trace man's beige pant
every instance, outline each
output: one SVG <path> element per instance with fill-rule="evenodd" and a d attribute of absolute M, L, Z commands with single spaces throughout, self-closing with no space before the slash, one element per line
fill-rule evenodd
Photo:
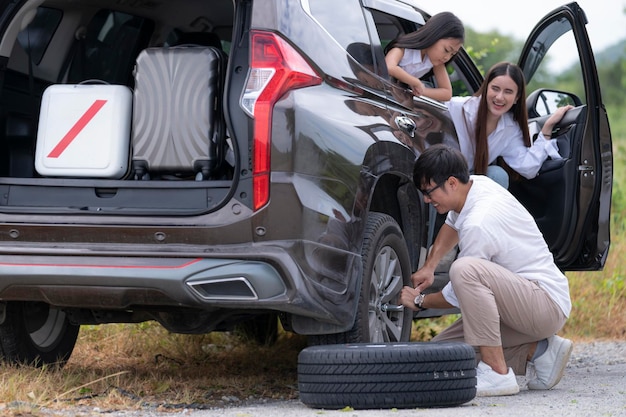
<path fill-rule="evenodd" d="M 462 256 L 453 263 L 450 270 L 450 279 L 459 303 L 462 317 L 448 328 L 435 337 L 432 341 L 462 341 L 475 347 L 484 346 L 497 346 L 502 345 L 506 361 L 517 375 L 524 375 L 530 347 L 533 343 L 556 334 L 564 325 L 566 318 L 559 307 L 537 283 L 523 278 L 496 264 L 486 260 Z M 481 358 L 477 350 L 477 362 Z"/>

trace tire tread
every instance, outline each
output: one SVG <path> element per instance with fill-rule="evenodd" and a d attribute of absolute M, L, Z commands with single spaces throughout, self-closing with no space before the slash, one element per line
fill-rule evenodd
<path fill-rule="evenodd" d="M 460 405 L 474 398 L 476 393 L 476 362 L 474 348 L 464 343 L 456 342 L 398 342 L 382 344 L 371 344 L 365 343 L 319 346 L 311 346 L 301 351 L 298 358 L 298 382 L 301 401 L 308 406 L 320 408 L 383 408 L 436 407 Z"/>

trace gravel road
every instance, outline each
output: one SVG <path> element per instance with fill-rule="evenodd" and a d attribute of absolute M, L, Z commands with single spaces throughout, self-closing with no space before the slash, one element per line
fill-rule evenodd
<path fill-rule="evenodd" d="M 517 378 L 522 390 L 516 396 L 483 398 L 477 398 L 459 407 L 431 409 L 355 410 L 326 410 L 312 409 L 295 400 L 279 402 L 258 402 L 250 403 L 226 398 L 224 407 L 202 410 L 181 410 L 167 413 L 149 409 L 138 411 L 116 411 L 80 408 L 63 411 L 56 410 L 42 411 L 42 415 L 65 417 L 69 416 L 146 417 L 172 417 L 177 416 L 200 417 L 376 417 L 391 416 L 395 417 L 416 416 L 438 417 L 451 416 L 475 417 L 492 416 L 512 417 L 555 416 L 563 417 L 572 416 L 580 417 L 599 416 L 626 416 L 626 341 L 603 341 L 590 343 L 576 343 L 566 372 L 562 380 L 552 391 L 534 391 L 525 389 L 525 378 Z"/>

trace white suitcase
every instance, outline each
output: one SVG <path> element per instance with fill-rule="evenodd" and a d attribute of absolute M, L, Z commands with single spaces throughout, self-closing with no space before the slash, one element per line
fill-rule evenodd
<path fill-rule="evenodd" d="M 130 136 L 132 113 L 132 92 L 128 87 L 120 85 L 92 84 L 56 84 L 45 89 L 42 100 L 35 156 L 35 168 L 41 176 L 88 178 L 121 178 L 127 173 L 129 160 Z"/>

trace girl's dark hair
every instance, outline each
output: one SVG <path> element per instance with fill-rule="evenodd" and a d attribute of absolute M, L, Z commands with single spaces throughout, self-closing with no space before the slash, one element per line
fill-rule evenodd
<path fill-rule="evenodd" d="M 460 19 L 450 12 L 442 12 L 432 16 L 422 27 L 413 32 L 402 34 L 388 44 L 385 49 L 385 54 L 394 47 L 421 50 L 429 47 L 441 39 L 450 38 L 464 40 L 464 27 Z"/>
<path fill-rule="evenodd" d="M 434 144 L 429 147 L 423 152 L 415 162 L 413 170 L 413 179 L 415 186 L 419 188 L 424 184 L 428 184 L 432 181 L 437 184 L 441 184 L 447 180 L 451 176 L 457 178 L 461 183 L 466 184 L 469 180 L 469 171 L 466 159 L 459 150 L 443 144 Z"/>
<path fill-rule="evenodd" d="M 487 118 L 488 114 L 487 95 L 488 84 L 496 77 L 504 75 L 508 75 L 516 84 L 518 88 L 518 93 L 516 98 L 516 102 L 509 111 L 513 115 L 513 119 L 518 123 L 521 129 L 524 143 L 527 147 L 531 147 L 530 137 L 528 129 L 528 114 L 525 101 L 526 103 L 525 79 L 522 70 L 516 65 L 509 62 L 501 62 L 492 66 L 482 84 L 480 88 L 475 94 L 475 96 L 480 96 L 480 101 L 477 114 L 475 133 L 475 143 L 476 141 L 474 164 L 474 174 L 486 174 L 489 161 L 489 156 L 487 136 Z"/>

